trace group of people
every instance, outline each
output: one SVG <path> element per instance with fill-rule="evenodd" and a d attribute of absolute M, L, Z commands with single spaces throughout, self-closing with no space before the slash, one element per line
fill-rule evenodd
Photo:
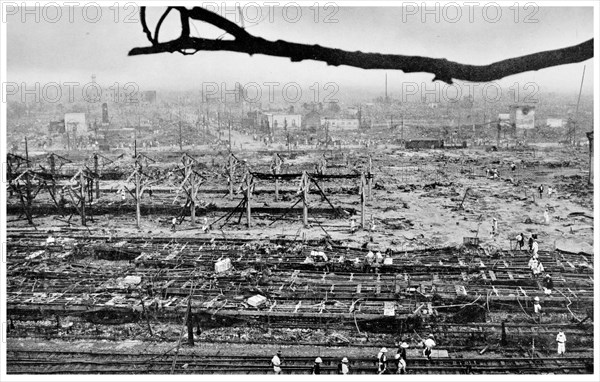
<path fill-rule="evenodd" d="M 388 349 L 383 346 L 377 355 L 377 374 L 407 374 L 407 350 L 410 346 L 405 340 L 401 340 L 398 344 L 398 349 L 393 358 L 388 359 Z M 436 345 L 433 334 L 431 334 L 421 342 L 423 349 L 422 353 L 430 362 L 433 349 Z M 282 374 L 282 366 L 283 362 L 282 355 L 282 351 L 278 350 L 271 360 L 271 364 L 275 374 Z M 337 374 L 347 375 L 351 373 L 351 369 L 349 361 L 347 357 L 343 357 L 339 362 L 337 366 Z M 323 361 L 321 357 L 317 357 L 315 360 L 310 372 L 315 375 L 321 374 Z"/>
<path fill-rule="evenodd" d="M 531 235 L 528 240 L 528 250 L 533 256 L 537 257 L 539 248 L 539 245 L 537 241 L 537 234 L 531 234 Z M 522 251 L 524 246 L 525 246 L 525 234 L 519 232 L 515 238 L 516 241 L 520 251 Z"/>
<path fill-rule="evenodd" d="M 282 374 L 282 366 L 283 362 L 282 355 L 282 351 L 278 350 L 271 360 L 271 364 L 273 368 L 274 374 Z M 343 357 L 340 361 L 337 366 L 337 374 L 345 375 L 350 374 L 350 368 L 349 361 L 347 357 Z M 316 375 L 321 375 L 321 367 L 323 362 L 321 357 L 317 357 L 311 369 L 311 374 Z"/>
<path fill-rule="evenodd" d="M 395 355 L 392 359 L 388 359 L 388 349 L 383 346 L 377 355 L 377 374 L 407 374 L 407 350 L 409 346 L 407 342 L 403 340 L 399 344 L 398 349 Z M 422 355 L 430 361 L 433 349 L 436 345 L 433 334 L 429 334 L 427 338 L 420 342 L 423 347 Z M 566 345 L 567 339 L 564 331 L 559 331 L 556 337 L 557 347 L 557 354 L 562 357 L 566 352 Z M 282 374 L 282 366 L 283 362 L 282 355 L 282 351 L 278 350 L 271 360 L 271 364 L 275 374 Z M 351 368 L 347 357 L 343 357 L 339 362 L 337 366 L 337 374 L 346 375 L 351 373 Z M 321 375 L 323 361 L 321 357 L 317 357 L 310 371 L 314 375 Z M 539 298 L 535 297 L 534 307 L 539 305 Z"/>

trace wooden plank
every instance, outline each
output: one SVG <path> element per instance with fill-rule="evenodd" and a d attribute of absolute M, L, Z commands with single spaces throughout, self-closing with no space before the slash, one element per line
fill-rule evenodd
<path fill-rule="evenodd" d="M 514 277 L 511 272 L 507 272 L 510 279 L 513 280 L 514 280 Z"/>
<path fill-rule="evenodd" d="M 465 272 L 461 272 L 461 276 L 463 280 L 463 281 L 467 281 L 467 276 Z"/>
<path fill-rule="evenodd" d="M 438 273 L 434 273 L 433 276 L 433 280 L 435 281 L 439 281 L 439 275 Z"/>
<path fill-rule="evenodd" d="M 491 270 L 488 271 L 488 272 L 492 281 L 496 281 L 496 277 L 494 272 Z"/>
<path fill-rule="evenodd" d="M 302 301 L 299 301 L 297 305 L 296 305 L 293 313 L 297 313 L 297 312 L 299 309 L 301 305 Z"/>
<path fill-rule="evenodd" d="M 503 261 L 504 267 L 507 268 L 509 267 L 509 265 L 504 259 Z"/>
<path fill-rule="evenodd" d="M 460 285 L 455 285 L 456 294 L 459 296 L 466 296 L 467 294 L 467 292 L 464 286 Z"/>
<path fill-rule="evenodd" d="M 571 262 L 567 261 L 567 264 L 573 269 L 575 269 L 575 267 Z"/>
<path fill-rule="evenodd" d="M 331 287 L 330 291 L 328 292 L 333 293 L 334 291 L 335 285 L 334 283 Z"/>
<path fill-rule="evenodd" d="M 528 297 L 526 293 L 522 288 L 523 287 L 518 286 L 520 287 L 518 287 L 520 292 L 526 297 Z"/>
<path fill-rule="evenodd" d="M 356 293 L 359 294 L 361 293 L 362 285 L 360 284 L 358 284 L 356 289 Z"/>
<path fill-rule="evenodd" d="M 496 296 L 499 296 L 497 289 L 492 285 L 493 292 L 494 292 Z"/>
<path fill-rule="evenodd" d="M 378 284 L 376 286 L 376 294 L 380 294 L 381 292 L 381 286 L 382 285 Z"/>
<path fill-rule="evenodd" d="M 351 273 L 349 280 L 349 281 L 353 281 L 353 275 L 355 274 Z"/>
<path fill-rule="evenodd" d="M 572 295 L 576 298 L 578 298 L 576 294 L 569 288 L 567 288 L 567 289 L 571 295 Z"/>
<path fill-rule="evenodd" d="M 484 271 L 480 271 L 480 275 L 481 275 L 483 279 L 487 281 L 487 277 Z"/>
<path fill-rule="evenodd" d="M 395 292 L 396 294 L 400 293 L 401 287 L 401 285 L 397 284 L 395 286 Z"/>

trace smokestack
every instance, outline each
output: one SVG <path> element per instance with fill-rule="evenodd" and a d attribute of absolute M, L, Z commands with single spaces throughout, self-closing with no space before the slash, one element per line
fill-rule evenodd
<path fill-rule="evenodd" d="M 388 91 L 387 76 L 387 72 L 385 75 L 385 99 L 387 102 L 388 98 Z"/>
<path fill-rule="evenodd" d="M 108 124 L 109 122 L 108 111 L 108 107 L 107 103 L 103 103 L 102 106 L 102 123 L 104 124 Z"/>

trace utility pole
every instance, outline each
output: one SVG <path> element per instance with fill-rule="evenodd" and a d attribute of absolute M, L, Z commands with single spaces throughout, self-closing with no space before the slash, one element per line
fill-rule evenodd
<path fill-rule="evenodd" d="M 228 123 L 229 143 L 229 148 L 230 152 L 232 150 L 231 133 L 232 126 L 231 119 L 229 119 Z"/>
<path fill-rule="evenodd" d="M 96 185 L 95 189 L 96 193 L 96 199 L 99 199 L 100 197 L 100 192 L 99 183 L 100 179 L 99 168 L 98 154 L 96 153 L 94 153 L 94 171 L 97 177 L 96 180 Z"/>
<path fill-rule="evenodd" d="M 403 143 L 404 141 L 404 115 L 402 115 L 401 124 L 401 139 Z"/>
<path fill-rule="evenodd" d="M 139 159 L 136 155 L 135 167 L 136 165 L 135 180 L 135 188 L 136 210 L 136 225 L 139 230 L 140 228 L 141 219 L 140 200 L 140 181 L 141 183 L 140 168 Z"/>
<path fill-rule="evenodd" d="M 229 196 L 230 199 L 233 198 L 233 184 L 234 164 L 234 159 L 232 153 L 230 153 L 229 156 L 228 176 Z"/>
<path fill-rule="evenodd" d="M 25 177 L 26 181 L 26 185 L 27 205 L 29 207 L 31 207 L 32 203 L 31 184 L 30 179 L 30 174 L 26 174 L 28 175 Z M 26 136 L 25 139 L 25 153 L 26 165 L 26 169 L 30 168 L 29 156 L 28 151 L 28 141 Z"/>
<path fill-rule="evenodd" d="M 183 151 L 182 144 L 182 122 L 180 118 L 178 125 L 179 123 L 179 143 L 180 151 Z"/>
<path fill-rule="evenodd" d="M 593 131 L 586 133 L 588 139 L 589 145 L 589 165 L 588 180 L 588 184 L 591 185 L 592 183 L 592 175 L 593 163 L 592 159 L 593 151 Z"/>
<path fill-rule="evenodd" d="M 190 195 L 190 207 L 191 225 L 194 226 L 195 224 L 195 214 L 196 210 L 195 201 L 196 194 L 195 175 L 193 168 L 193 162 L 190 158 L 187 166 L 186 167 L 189 172 L 189 180 L 191 184 Z"/>
<path fill-rule="evenodd" d="M 246 205 L 247 225 L 247 229 L 251 228 L 251 205 L 250 205 L 252 190 L 251 191 L 252 183 L 252 176 L 250 173 L 249 169 L 247 169 L 246 176 Z"/>
<path fill-rule="evenodd" d="M 86 226 L 86 220 L 85 205 L 86 199 L 84 179 L 84 174 L 83 170 L 80 170 L 80 184 L 81 204 L 81 222 L 83 226 Z"/>
<path fill-rule="evenodd" d="M 308 225 L 308 199 L 309 183 L 309 179 L 306 171 L 303 171 L 303 173 L 301 183 L 303 199 L 303 223 L 306 228 Z"/>
<path fill-rule="evenodd" d="M 368 174 L 368 195 L 370 200 L 372 200 L 372 155 L 369 155 Z"/>
<path fill-rule="evenodd" d="M 501 128 L 501 123 L 500 118 L 497 123 L 497 144 L 496 146 L 499 150 L 500 146 L 500 142 Z"/>
<path fill-rule="evenodd" d="M 361 173 L 360 194 L 361 214 L 361 225 L 362 229 L 365 229 L 365 180 L 364 173 Z"/>
<path fill-rule="evenodd" d="M 576 135 L 577 130 L 578 118 L 578 112 L 580 101 L 584 79 L 585 74 L 586 66 L 584 65 L 582 76 L 579 93 L 576 108 L 573 130 L 573 144 L 575 144 L 577 133 Z"/>
<path fill-rule="evenodd" d="M 275 175 L 279 175 L 281 168 L 281 160 L 276 152 L 273 156 L 274 166 L 274 173 Z M 278 201 L 279 199 L 279 180 L 276 176 L 275 181 L 275 200 Z"/>

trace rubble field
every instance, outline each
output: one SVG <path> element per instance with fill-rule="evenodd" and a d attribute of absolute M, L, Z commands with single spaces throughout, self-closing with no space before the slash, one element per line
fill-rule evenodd
<path fill-rule="evenodd" d="M 92 154 L 48 171 L 47 154 L 32 155 L 28 165 L 15 157 L 9 166 L 7 286 L 7 373 L 12 374 L 273 374 L 270 358 L 281 349 L 283 374 L 309 374 L 315 357 L 323 358 L 322 372 L 335 374 L 341 358 L 348 357 L 353 374 L 376 374 L 378 350 L 386 346 L 391 360 L 402 341 L 409 343 L 407 369 L 410 374 L 593 373 L 593 266 L 593 185 L 588 183 L 588 153 L 583 148 L 541 147 L 532 151 L 478 147 L 444 150 L 406 150 L 393 145 L 328 149 L 265 150 L 235 135 L 246 150 L 232 153 L 207 147 L 182 153 L 154 150 L 135 157 L 114 153 L 111 161 L 94 162 Z M 520 250 L 515 237 L 537 235 L 539 259 L 555 284 L 550 295 L 545 293 L 542 278 L 533 277 L 528 265 L 531 256 L 527 244 Z M 431 363 L 422 355 L 423 340 L 432 333 L 436 342 Z M 567 353 L 560 358 L 556 353 L 556 336 L 560 330 L 567 336 Z M 543 314 L 533 313 L 535 297 L 539 298 Z M 380 260 L 365 262 L 369 253 Z"/>

